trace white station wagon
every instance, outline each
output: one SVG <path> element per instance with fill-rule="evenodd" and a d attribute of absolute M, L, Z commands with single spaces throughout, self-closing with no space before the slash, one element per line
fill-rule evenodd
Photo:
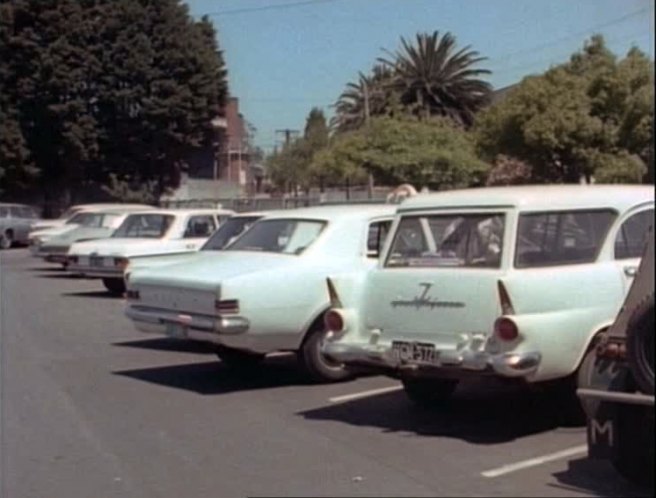
<path fill-rule="evenodd" d="M 249 365 L 262 359 L 266 353 L 277 351 L 297 351 L 301 363 L 309 375 L 316 381 L 335 381 L 347 378 L 349 374 L 341 364 L 328 361 L 319 352 L 324 337 L 323 314 L 329 306 L 329 299 L 325 289 L 325 275 L 339 271 L 361 272 L 376 265 L 379 246 L 386 234 L 396 207 L 392 205 L 357 205 L 353 206 L 331 206 L 295 209 L 268 216 L 254 224 L 230 245 L 221 251 L 202 250 L 182 263 L 164 267 L 133 271 L 128 281 L 126 314 L 140 331 L 214 343 L 219 358 L 234 366 Z"/>
<path fill-rule="evenodd" d="M 75 243 L 71 245 L 68 254 L 68 272 L 77 275 L 102 278 L 103 283 L 110 292 L 121 295 L 125 289 L 123 274 L 131 256 L 150 255 L 196 251 L 224 220 L 232 215 L 234 211 L 211 209 L 154 209 L 130 214 L 109 238 Z"/>
<path fill-rule="evenodd" d="M 532 383 L 557 379 L 567 380 L 559 383 L 574 400 L 575 373 L 595 337 L 612 323 L 638 266 L 648 228 L 654 221 L 654 191 L 652 186 L 569 186 L 484 187 L 411 197 L 400 206 L 378 266 L 365 277 L 335 274 L 327 280 L 333 308 L 325 314 L 327 337 L 322 351 L 335 361 L 370 372 L 383 373 L 401 379 L 408 397 L 419 404 L 438 404 L 448 398 L 461 378 L 489 375 L 499 378 L 515 378 Z"/>

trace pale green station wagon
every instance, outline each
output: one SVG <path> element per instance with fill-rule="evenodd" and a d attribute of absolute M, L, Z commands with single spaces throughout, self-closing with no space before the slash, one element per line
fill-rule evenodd
<path fill-rule="evenodd" d="M 407 199 L 399 208 L 378 266 L 365 275 L 335 274 L 327 279 L 333 308 L 324 316 L 329 335 L 322 350 L 326 355 L 351 367 L 401 378 L 409 398 L 421 403 L 445 400 L 463 377 L 490 376 L 520 379 L 530 383 L 572 377 L 595 337 L 612 323 L 639 264 L 646 234 L 654 218 L 654 186 L 631 186 L 573 185 L 482 188 L 421 195 Z"/>

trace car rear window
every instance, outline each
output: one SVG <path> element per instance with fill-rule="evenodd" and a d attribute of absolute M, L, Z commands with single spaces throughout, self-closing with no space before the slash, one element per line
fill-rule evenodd
<path fill-rule="evenodd" d="M 515 268 L 525 268 L 588 263 L 596 260 L 597 256 L 610 227 L 617 215 L 613 210 L 592 210 L 590 211 L 568 211 L 532 213 L 521 214 L 519 218 L 515 256 Z"/>
<path fill-rule="evenodd" d="M 451 214 L 411 215 L 402 217 L 394 234 L 394 238 L 386 262 L 386 267 L 479 267 L 498 268 L 501 262 L 505 217 L 503 213 L 455 213 Z"/>
<path fill-rule="evenodd" d="M 170 227 L 174 219 L 173 215 L 153 214 L 134 214 L 128 216 L 112 236 L 115 238 L 162 238 L 166 233 Z"/>
<path fill-rule="evenodd" d="M 316 240 L 326 224 L 326 222 L 314 220 L 285 219 L 277 220 L 264 220 L 256 224 L 249 230 L 231 244 L 226 250 L 257 251 L 299 255 Z"/>
<path fill-rule="evenodd" d="M 224 221 L 204 245 L 201 250 L 205 251 L 216 250 L 222 250 L 244 232 L 256 221 L 262 217 L 259 216 L 239 216 L 241 217 L 230 218 Z"/>

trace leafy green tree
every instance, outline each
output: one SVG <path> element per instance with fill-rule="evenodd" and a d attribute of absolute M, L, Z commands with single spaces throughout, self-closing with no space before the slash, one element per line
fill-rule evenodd
<path fill-rule="evenodd" d="M 303 136 L 288 144 L 280 151 L 269 156 L 267 160 L 267 168 L 272 182 L 286 192 L 291 191 L 298 193 L 299 187 L 307 191 L 315 178 L 309 168 L 311 162 L 316 152 L 327 146 L 329 137 L 329 132 L 325 116 L 322 110 L 314 107 L 307 116 Z M 318 183 L 322 184 L 321 176 Z"/>
<path fill-rule="evenodd" d="M 475 113 L 489 102 L 492 88 L 490 84 L 478 77 L 489 74 L 490 70 L 475 68 L 478 63 L 486 60 L 468 46 L 456 51 L 456 38 L 449 32 L 440 37 L 439 32 L 435 30 L 432 34 L 420 33 L 416 35 L 415 45 L 401 37 L 402 49 L 393 54 L 389 53 L 391 58 L 380 58 L 380 62 L 392 69 L 392 84 L 399 94 L 401 103 L 417 116 L 440 116 L 447 117 L 459 124 L 467 127 L 473 124 Z"/>
<path fill-rule="evenodd" d="M 124 0 L 0 0 L 0 19 L 2 23 L 0 73 L 2 80 L 0 107 L 4 131 L 0 149 L 5 173 L 1 181 L 3 189 L 17 188 L 20 182 L 34 183 L 34 172 L 38 173 L 37 181 L 47 195 L 69 202 L 78 189 L 90 182 L 108 183 L 113 172 L 119 181 L 138 178 L 144 182 L 157 181 L 156 196 L 177 184 L 187 156 L 193 149 L 209 143 L 212 134 L 210 120 L 221 112 L 227 93 L 225 65 L 216 41 L 214 29 L 207 17 L 195 22 L 179 0 L 140 1 Z"/>
<path fill-rule="evenodd" d="M 353 183 L 364 180 L 370 172 L 374 175 L 376 182 L 388 185 L 410 183 L 419 188 L 424 186 L 436 190 L 484 184 L 489 165 L 477 159 L 470 134 L 456 127 L 447 118 L 435 118 L 419 121 L 415 119 L 380 117 L 372 119 L 370 125 L 354 131 L 337 135 L 328 147 L 316 154 L 310 168 L 315 175 L 322 174 L 330 184 Z"/>
<path fill-rule="evenodd" d="M 577 183 L 582 180 L 635 182 L 642 178 L 646 170 L 645 164 L 650 164 L 653 172 L 653 135 L 654 69 L 653 62 L 637 49 L 631 49 L 625 58 L 620 61 L 606 49 L 602 36 L 594 36 L 581 51 L 574 54 L 568 62 L 552 68 L 542 75 L 527 77 L 501 102 L 492 106 L 477 117 L 477 139 L 481 152 L 488 158 L 501 154 L 507 154 L 531 164 L 532 170 L 531 181 Z"/>

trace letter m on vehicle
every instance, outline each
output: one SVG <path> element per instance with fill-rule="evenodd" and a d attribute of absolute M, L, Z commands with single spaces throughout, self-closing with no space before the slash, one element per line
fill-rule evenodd
<path fill-rule="evenodd" d="M 611 458 L 614 446 L 614 429 L 612 419 L 599 420 L 595 418 L 591 418 L 587 427 L 590 457 L 597 458 Z"/>

